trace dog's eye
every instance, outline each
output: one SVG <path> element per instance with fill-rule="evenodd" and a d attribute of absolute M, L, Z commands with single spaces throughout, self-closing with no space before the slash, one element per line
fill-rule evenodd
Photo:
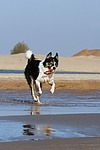
<path fill-rule="evenodd" d="M 56 68 L 58 66 L 56 62 L 55 64 Z"/>
<path fill-rule="evenodd" d="M 49 64 L 49 62 L 47 62 L 46 65 L 47 67 Z"/>

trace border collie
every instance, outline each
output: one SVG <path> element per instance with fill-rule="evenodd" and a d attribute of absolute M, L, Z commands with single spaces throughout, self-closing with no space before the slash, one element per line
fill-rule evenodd
<path fill-rule="evenodd" d="M 52 52 L 49 53 L 44 60 L 41 61 L 35 58 L 34 54 L 32 54 L 32 51 L 28 50 L 26 53 L 26 57 L 28 60 L 28 62 L 26 66 L 24 74 L 29 86 L 30 86 L 32 98 L 33 98 L 33 102 L 38 103 L 38 104 L 41 103 L 39 99 L 39 98 L 42 93 L 42 83 L 47 83 L 51 85 L 51 87 L 50 91 L 53 95 L 55 88 L 54 77 L 54 73 L 56 69 L 58 66 L 58 54 L 57 52 L 55 56 L 52 56 Z M 34 89 L 36 90 L 36 94 L 35 95 Z"/>

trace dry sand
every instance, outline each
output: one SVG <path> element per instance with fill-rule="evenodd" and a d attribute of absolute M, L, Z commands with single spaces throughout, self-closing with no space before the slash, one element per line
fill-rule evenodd
<path fill-rule="evenodd" d="M 83 72 L 100 72 L 100 57 L 92 56 L 92 55 L 90 56 L 84 56 L 68 57 L 59 57 L 59 64 L 58 71 L 66 71 Z M 25 54 L 18 54 L 14 55 L 0 55 L 0 69 L 15 70 L 24 70 L 25 66 L 27 62 L 27 60 L 25 58 Z M 40 59 L 44 59 L 45 57 L 45 55 L 41 55 L 35 54 L 36 58 Z"/>

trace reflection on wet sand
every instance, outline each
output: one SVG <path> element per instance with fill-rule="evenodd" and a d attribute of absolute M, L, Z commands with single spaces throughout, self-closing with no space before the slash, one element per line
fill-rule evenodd
<path fill-rule="evenodd" d="M 40 135 L 51 136 L 51 133 L 52 135 L 54 131 L 55 133 L 54 129 L 51 128 L 53 127 L 46 125 L 33 125 L 27 124 L 29 125 L 23 125 L 23 135 L 33 136 L 36 135 Z"/>
<path fill-rule="evenodd" d="M 46 125 L 45 126 L 44 135 L 46 136 L 50 136 L 50 135 L 54 133 L 52 132 L 55 132 L 50 126 Z"/>
<path fill-rule="evenodd" d="M 37 106 L 33 105 L 31 107 L 31 115 L 40 115 L 41 113 L 41 109 L 36 105 Z"/>

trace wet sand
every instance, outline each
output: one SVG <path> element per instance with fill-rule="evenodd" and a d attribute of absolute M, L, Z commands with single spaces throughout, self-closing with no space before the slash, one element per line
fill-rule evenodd
<path fill-rule="evenodd" d="M 12 142 L 4 143 L 0 143 L 0 148 L 3 150 L 8 150 L 6 149 L 13 150 L 100 150 L 100 138 L 92 137 L 94 138 L 79 138 L 63 139 L 49 139 L 37 141 L 26 141 Z"/>
<path fill-rule="evenodd" d="M 18 116 L 0 117 L 0 122 L 1 120 L 21 122 L 24 124 L 46 124 L 56 128 L 66 128 L 69 126 L 72 128 L 77 128 L 78 131 L 82 131 L 83 128 L 83 132 L 84 134 L 84 130 L 87 129 L 88 134 L 92 132 L 92 130 L 96 132 L 94 133 L 99 133 L 100 131 L 100 114 L 79 114 L 73 115 L 69 114 L 71 115 L 51 115 L 33 116 Z M 5 142 L 0 142 L 0 148 L 3 150 L 9 149 L 11 150 L 15 149 L 24 150 L 32 150 L 30 149 L 37 150 L 35 149 L 42 150 L 49 150 L 53 149 L 58 150 L 67 150 L 65 149 L 72 150 L 94 150 L 99 150 L 100 148 L 100 137 L 95 137 L 95 135 L 91 135 L 94 137 L 90 137 L 72 138 L 58 138 L 39 140 L 35 140 L 23 141 Z"/>
<path fill-rule="evenodd" d="M 84 90 L 88 89 L 89 90 L 95 90 L 100 89 L 100 74 L 88 74 L 90 75 L 82 74 L 84 75 L 80 74 L 76 75 L 75 74 L 71 74 L 61 75 L 55 74 L 55 80 L 56 86 L 56 90 L 62 89 L 65 90 L 73 90 L 77 89 Z M 26 89 L 29 89 L 29 87 L 27 83 L 23 74 L 0 74 L 0 90 L 4 89 L 7 90 Z M 50 89 L 50 86 L 47 84 L 43 84 L 43 89 Z"/>

